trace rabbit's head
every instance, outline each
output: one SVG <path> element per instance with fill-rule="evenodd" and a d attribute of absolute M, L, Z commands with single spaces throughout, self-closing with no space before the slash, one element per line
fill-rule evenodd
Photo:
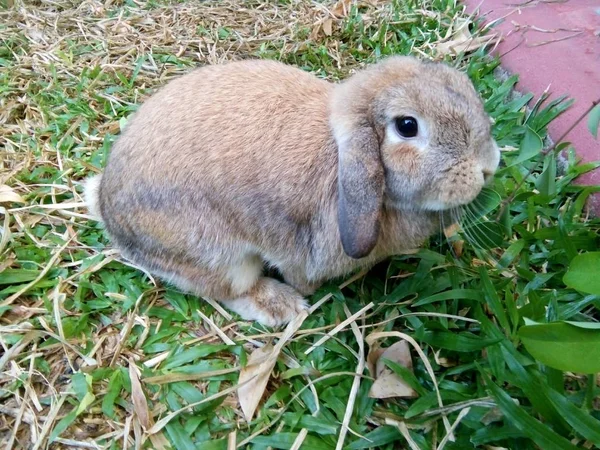
<path fill-rule="evenodd" d="M 367 256 L 376 244 L 379 232 L 379 220 L 382 204 L 399 210 L 426 211 L 442 211 L 470 203 L 475 199 L 488 179 L 492 177 L 499 163 L 499 150 L 491 135 L 491 123 L 480 98 L 466 75 L 442 63 L 422 62 L 410 57 L 392 57 L 356 74 L 335 88 L 331 101 L 330 124 L 339 150 L 338 183 L 338 215 L 340 235 L 345 252 L 355 258 Z"/>

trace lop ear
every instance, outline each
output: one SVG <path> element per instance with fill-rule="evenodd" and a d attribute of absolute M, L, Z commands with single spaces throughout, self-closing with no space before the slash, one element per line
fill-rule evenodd
<path fill-rule="evenodd" d="M 376 244 L 379 235 L 381 207 L 384 187 L 384 173 L 380 155 L 379 143 L 376 132 L 373 126 L 365 120 L 353 122 L 346 120 L 339 121 L 333 120 L 332 123 L 338 147 L 338 223 L 343 249 L 347 255 L 356 259 L 367 256 L 373 249 Z"/>

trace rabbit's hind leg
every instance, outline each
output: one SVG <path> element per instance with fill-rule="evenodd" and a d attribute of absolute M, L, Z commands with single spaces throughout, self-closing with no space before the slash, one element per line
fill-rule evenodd
<path fill-rule="evenodd" d="M 284 324 L 293 319 L 301 310 L 306 308 L 306 302 L 300 293 L 293 288 L 274 279 L 262 276 L 263 264 L 261 259 L 256 255 L 249 254 L 226 267 L 210 267 L 195 265 L 189 265 L 174 267 L 167 273 L 158 274 L 172 284 L 183 290 L 218 301 L 232 311 L 238 314 L 245 320 L 255 320 L 262 324 L 269 326 L 276 326 Z"/>

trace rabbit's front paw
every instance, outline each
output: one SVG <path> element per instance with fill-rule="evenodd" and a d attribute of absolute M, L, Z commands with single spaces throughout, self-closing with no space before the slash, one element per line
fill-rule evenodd
<path fill-rule="evenodd" d="M 305 299 L 294 289 L 290 286 L 270 278 L 260 278 L 255 286 L 245 295 L 239 298 L 223 302 L 229 309 L 238 314 L 245 320 L 254 320 L 266 326 L 274 327 L 286 324 L 299 314 L 302 310 L 307 309 L 308 305 Z"/>

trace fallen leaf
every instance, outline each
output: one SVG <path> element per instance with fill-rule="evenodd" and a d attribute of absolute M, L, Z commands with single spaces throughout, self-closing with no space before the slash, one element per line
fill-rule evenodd
<path fill-rule="evenodd" d="M 457 365 L 456 361 L 448 359 L 448 358 L 443 357 L 439 357 L 440 351 L 436 351 L 438 352 L 434 352 L 434 358 L 437 364 L 438 364 L 443 367 L 450 368 L 450 367 L 454 367 Z"/>
<path fill-rule="evenodd" d="M 451 243 L 455 254 L 457 258 L 460 258 L 462 255 L 464 247 L 464 240 L 458 240 Z"/>
<path fill-rule="evenodd" d="M 309 310 L 303 310 L 292 320 L 287 325 L 275 346 L 268 344 L 255 350 L 250 356 L 246 366 L 241 370 L 237 390 L 239 402 L 247 422 L 251 420 L 258 405 L 263 395 L 272 371 L 282 349 L 285 345 L 297 331 L 309 314 Z"/>
<path fill-rule="evenodd" d="M 376 365 L 379 359 L 385 350 L 381 348 L 379 342 L 375 342 L 370 348 L 367 358 L 366 363 L 367 361 L 367 367 L 372 377 L 376 378 L 377 374 L 376 369 Z"/>
<path fill-rule="evenodd" d="M 331 36 L 332 34 L 332 30 L 333 20 L 331 19 L 327 19 L 323 22 L 322 27 L 323 31 L 326 36 Z"/>
<path fill-rule="evenodd" d="M 439 43 L 434 46 L 439 53 L 446 55 L 457 55 L 463 53 L 469 53 L 475 51 L 484 46 L 497 43 L 500 37 L 496 34 L 491 34 L 484 36 L 473 36 L 469 28 L 470 23 L 470 19 L 465 19 L 459 23 L 455 31 L 448 40 Z"/>
<path fill-rule="evenodd" d="M 316 23 L 315 23 L 312 30 L 309 38 L 311 41 L 316 40 L 318 39 L 319 33 L 322 28 L 322 23 L 320 22 Z"/>
<path fill-rule="evenodd" d="M 385 349 L 378 358 L 375 364 L 375 380 L 369 392 L 369 397 L 374 398 L 383 398 L 398 397 L 413 398 L 418 396 L 417 392 L 407 384 L 385 365 L 384 360 L 387 359 L 405 367 L 411 371 L 413 368 L 409 345 L 406 341 L 402 340 Z"/>
<path fill-rule="evenodd" d="M 152 449 L 159 450 L 165 450 L 170 449 L 172 448 L 169 442 L 162 432 L 157 434 L 154 434 L 150 435 L 150 439 L 153 445 Z"/>
<path fill-rule="evenodd" d="M 253 351 L 249 358 L 246 366 L 241 370 L 238 383 L 242 386 L 238 390 L 238 396 L 241 408 L 247 421 L 251 420 L 263 395 L 272 371 L 277 360 L 277 355 L 272 345 L 268 344 Z"/>
<path fill-rule="evenodd" d="M 454 223 L 444 228 L 443 230 L 445 237 L 449 239 L 458 233 L 460 229 L 460 225 L 458 223 Z"/>
<path fill-rule="evenodd" d="M 485 425 L 486 426 L 490 425 L 492 423 L 497 422 L 503 419 L 504 417 L 503 413 L 501 411 L 498 407 L 494 407 L 490 409 L 489 409 L 487 413 L 481 418 L 481 423 Z"/>
<path fill-rule="evenodd" d="M 139 378 L 138 370 L 133 360 L 129 358 L 129 373 L 131 384 L 133 406 L 139 421 L 145 431 L 149 430 L 153 424 L 152 418 L 150 414 L 146 398 L 143 391 Z"/>
<path fill-rule="evenodd" d="M 345 17 L 349 14 L 351 7 L 352 0 L 339 0 L 330 11 L 337 17 L 341 18 Z"/>
<path fill-rule="evenodd" d="M 11 188 L 6 185 L 0 185 L 0 203 L 19 203 L 23 204 L 26 203 L 24 199 Z"/>

